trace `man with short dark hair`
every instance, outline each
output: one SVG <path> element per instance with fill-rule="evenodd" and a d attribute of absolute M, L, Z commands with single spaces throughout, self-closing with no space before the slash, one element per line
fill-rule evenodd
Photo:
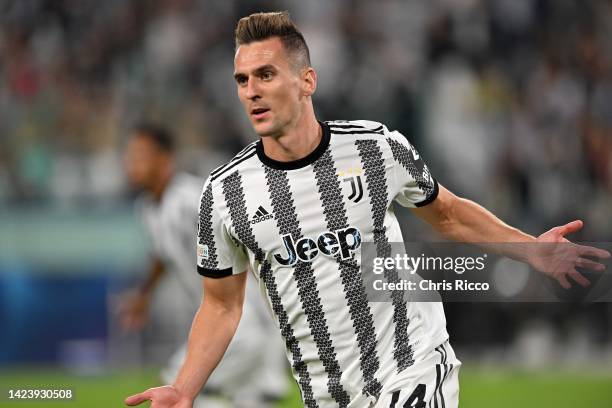
<path fill-rule="evenodd" d="M 248 266 L 257 279 L 281 333 L 305 407 L 457 407 L 459 362 L 449 344 L 442 304 L 432 302 L 405 302 L 395 296 L 391 303 L 367 302 L 358 252 L 361 241 L 375 242 L 378 253 L 388 252 L 389 243 L 403 240 L 391 205 L 394 201 L 408 208 L 447 238 L 465 242 L 559 242 L 582 226 L 580 220 L 555 228 L 536 238 L 507 225 L 476 203 L 457 197 L 436 182 L 416 149 L 401 134 L 373 121 L 317 121 L 312 100 L 317 84 L 317 74 L 310 64 L 306 43 L 287 13 L 258 13 L 240 20 L 236 30 L 235 79 L 240 100 L 260 140 L 249 145 L 225 165 L 212 172 L 204 186 L 201 198 L 198 237 L 198 271 L 203 277 L 207 295 L 194 320 L 186 360 L 174 385 L 150 389 L 125 400 L 130 406 L 151 399 L 153 408 L 187 408 L 216 366 L 232 336 L 242 311 L 242 295 Z M 586 279 L 573 270 L 552 270 L 533 254 L 516 252 L 504 254 L 524 261 L 568 287 L 568 277 L 586 285 Z"/>
<path fill-rule="evenodd" d="M 125 150 L 125 167 L 128 180 L 132 186 L 142 191 L 137 203 L 138 211 L 150 244 L 150 264 L 148 274 L 137 290 L 127 296 L 121 310 L 121 324 L 125 329 L 138 330 L 145 324 L 152 297 L 164 274 L 169 273 L 178 284 L 181 296 L 176 301 L 187 319 L 191 319 L 202 299 L 202 287 L 193 271 L 193 239 L 198 219 L 198 200 L 201 190 L 201 179 L 186 173 L 177 172 L 175 168 L 175 147 L 173 137 L 167 129 L 150 124 L 141 124 L 132 131 Z M 210 382 L 205 394 L 198 395 L 196 406 L 211 407 L 241 407 L 260 408 L 269 406 L 271 400 L 282 396 L 286 388 L 281 380 L 285 378 L 285 366 L 279 344 L 268 338 L 276 332 L 267 318 L 265 308 L 258 294 L 257 286 L 251 281 L 247 293 L 247 310 L 228 352 Z M 175 379 L 186 353 L 186 345 L 181 345 L 170 359 L 161 373 L 162 382 L 171 382 Z M 233 385 L 237 382 L 242 382 L 241 388 Z M 276 350 L 269 345 L 277 346 Z"/>

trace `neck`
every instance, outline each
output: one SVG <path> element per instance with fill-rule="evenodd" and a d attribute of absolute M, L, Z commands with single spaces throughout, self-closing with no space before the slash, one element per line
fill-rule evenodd
<path fill-rule="evenodd" d="M 322 135 L 322 131 L 321 127 L 317 121 L 313 111 L 311 110 L 305 115 L 293 126 L 277 137 L 262 137 L 261 140 L 266 156 L 276 161 L 286 162 L 298 160 L 305 157 L 309 154 L 314 151 L 321 141 Z"/>

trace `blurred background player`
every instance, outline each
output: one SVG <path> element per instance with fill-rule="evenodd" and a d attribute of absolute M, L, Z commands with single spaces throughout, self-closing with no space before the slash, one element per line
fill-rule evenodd
<path fill-rule="evenodd" d="M 124 329 L 135 331 L 144 328 L 153 298 L 167 272 L 171 273 L 179 289 L 172 292 L 164 301 L 174 303 L 166 307 L 183 314 L 171 318 L 191 320 L 202 300 L 202 288 L 193 267 L 195 256 L 194 233 L 197 227 L 197 215 L 201 190 L 201 180 L 189 174 L 177 172 L 175 168 L 174 141 L 167 129 L 144 123 L 132 131 L 125 152 L 125 168 L 130 184 L 142 192 L 138 199 L 137 208 L 150 243 L 151 260 L 148 274 L 138 289 L 125 296 L 125 301 L 121 309 L 121 324 Z M 281 345 L 273 340 L 279 337 L 271 324 L 253 282 L 247 289 L 243 319 L 228 353 L 203 393 L 198 399 L 195 406 L 262 407 L 283 396 L 286 391 L 286 378 L 284 358 Z M 185 345 L 181 344 L 161 373 L 162 381 L 173 381 L 185 355 Z M 188 335 L 185 331 L 183 338 L 183 343 Z M 166 290 L 172 291 L 172 287 L 167 285 Z"/>

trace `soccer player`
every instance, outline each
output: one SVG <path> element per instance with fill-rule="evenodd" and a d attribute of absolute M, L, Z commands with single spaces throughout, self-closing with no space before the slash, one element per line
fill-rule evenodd
<path fill-rule="evenodd" d="M 201 180 L 195 176 L 175 171 L 174 144 L 171 135 L 166 129 L 148 124 L 143 124 L 134 129 L 126 146 L 125 157 L 126 174 L 131 184 L 143 192 L 138 201 L 138 207 L 146 232 L 151 244 L 151 260 L 148 275 L 134 295 L 127 297 L 120 322 L 126 329 L 140 329 L 145 322 L 149 305 L 155 289 L 165 273 L 172 273 L 180 283 L 181 299 L 176 300 L 190 306 L 184 311 L 192 317 L 202 300 L 202 288 L 192 265 L 195 259 L 193 241 L 198 219 L 198 199 L 201 192 Z M 274 339 L 277 335 L 258 293 L 256 284 L 252 283 L 248 285 L 245 315 L 227 354 L 208 384 L 204 394 L 198 396 L 196 406 L 255 407 L 269 406 L 270 399 L 279 399 L 286 391 L 286 379 L 285 364 L 280 341 L 274 344 Z M 173 382 L 185 356 L 186 346 L 182 345 L 174 354 L 161 374 L 163 382 Z M 242 387 L 236 387 L 235 383 L 242 383 Z M 276 351 L 269 345 L 276 346 Z"/>
<path fill-rule="evenodd" d="M 373 242 L 383 254 L 390 243 L 403 240 L 391 205 L 394 201 L 409 209 L 447 238 L 467 242 L 561 242 L 565 235 L 581 228 L 580 220 L 553 229 L 536 238 L 507 225 L 476 203 L 453 195 L 433 178 L 418 151 L 399 133 L 373 121 L 316 121 L 312 100 L 317 84 L 317 74 L 310 64 L 307 44 L 287 13 L 257 13 L 240 20 L 236 28 L 234 74 L 239 98 L 259 139 L 245 148 L 229 162 L 212 172 L 204 186 L 201 198 L 198 240 L 198 268 L 207 294 L 193 322 L 187 357 L 174 384 L 151 389 L 126 399 L 128 406 L 151 400 L 153 408 L 187 408 L 212 372 L 228 344 L 240 319 L 247 267 L 252 268 L 282 336 L 305 407 L 456 407 L 458 403 L 458 372 L 461 364 L 449 343 L 442 304 L 431 302 L 405 302 L 394 297 L 392 303 L 368 303 L 356 253 L 361 241 Z M 509 253 L 569 286 L 568 276 L 585 285 L 585 278 L 571 270 L 552 270 L 529 253 Z"/>

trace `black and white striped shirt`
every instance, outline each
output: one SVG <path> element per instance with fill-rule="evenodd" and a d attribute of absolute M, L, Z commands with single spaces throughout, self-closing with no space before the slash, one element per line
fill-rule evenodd
<path fill-rule="evenodd" d="M 212 172 L 204 187 L 200 203 L 198 245 L 198 271 L 203 276 L 220 278 L 245 271 L 250 264 L 286 344 L 287 354 L 306 407 L 364 406 L 376 400 L 384 384 L 403 373 L 424 355 L 447 338 L 444 314 L 440 303 L 407 303 L 395 298 L 391 304 L 367 302 L 357 251 L 361 241 L 374 242 L 383 253 L 390 242 L 402 242 L 402 235 L 391 205 L 393 201 L 407 207 L 423 206 L 437 198 L 438 186 L 418 153 L 402 134 L 390 131 L 379 123 L 367 121 L 335 121 L 322 123 L 323 137 L 318 147 L 306 157 L 292 162 L 278 162 L 266 156 L 260 141 L 250 144 L 226 164 Z"/>
<path fill-rule="evenodd" d="M 163 193 L 162 199 L 158 202 L 147 194 L 141 195 L 137 202 L 137 208 L 142 220 L 150 245 L 150 251 L 152 256 L 162 261 L 166 269 L 176 276 L 191 305 L 190 310 L 196 310 L 202 298 L 202 288 L 194 278 L 193 269 L 193 236 L 198 216 L 198 200 L 201 190 L 202 179 L 186 173 L 179 173 L 174 175 Z"/>

